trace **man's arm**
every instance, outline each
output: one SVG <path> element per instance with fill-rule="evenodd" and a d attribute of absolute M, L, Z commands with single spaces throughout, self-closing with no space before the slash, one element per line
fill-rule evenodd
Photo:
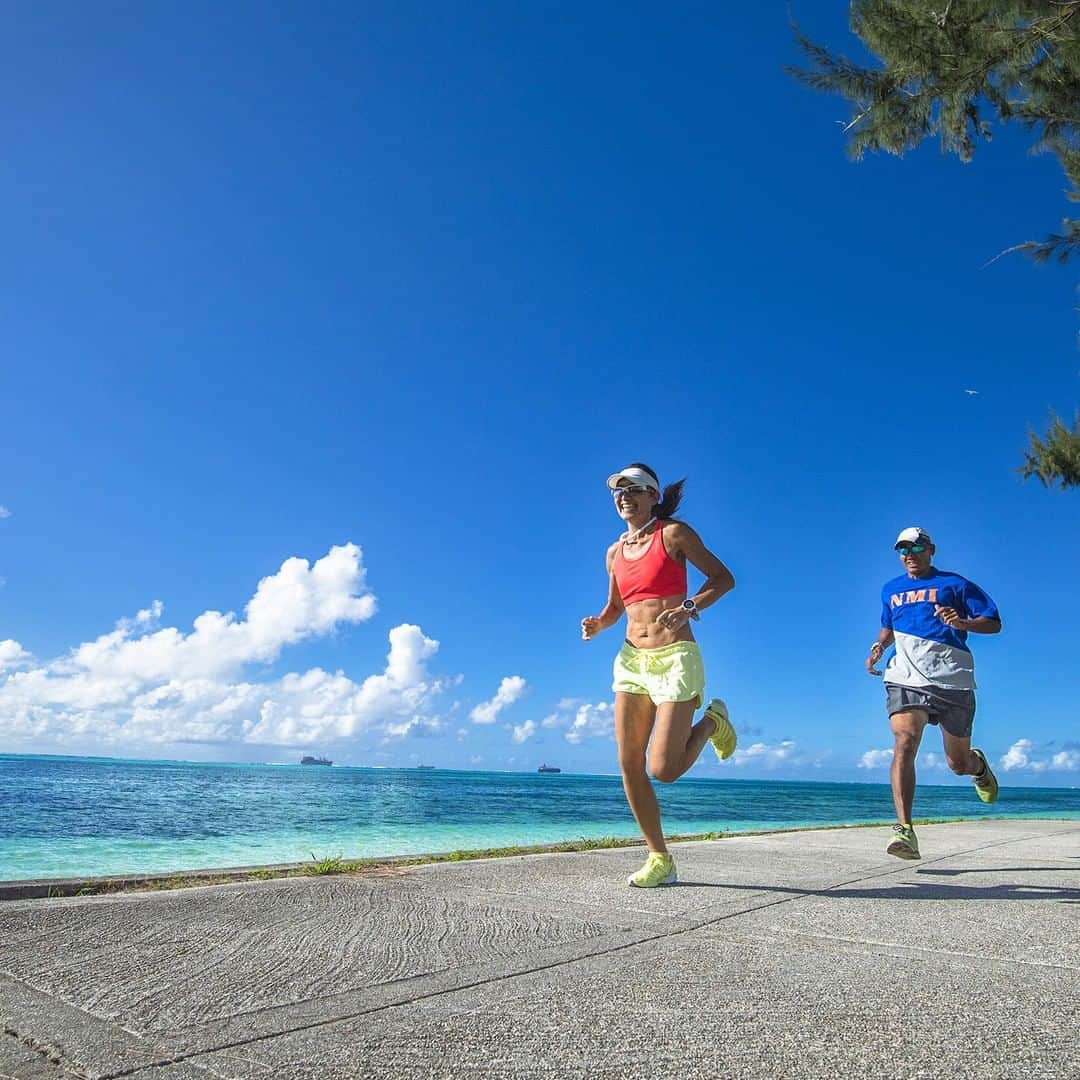
<path fill-rule="evenodd" d="M 1002 628 L 1002 623 L 1000 619 L 987 616 L 979 616 L 975 618 L 962 618 L 956 610 L 950 607 L 939 607 L 935 607 L 935 613 L 951 628 L 958 631 L 983 634 L 995 634 L 1000 632 Z"/>
<path fill-rule="evenodd" d="M 894 634 L 892 628 L 884 627 L 880 631 L 878 637 L 871 647 L 865 665 L 868 673 L 875 676 L 881 676 L 881 672 L 877 670 L 875 665 L 880 661 L 887 649 L 894 642 Z"/>
<path fill-rule="evenodd" d="M 1002 625 L 998 608 L 986 592 L 973 582 L 965 581 L 958 606 L 935 606 L 935 614 L 951 628 L 957 631 L 981 634 L 995 634 L 1000 632 Z M 962 616 L 961 611 L 968 612 L 968 617 Z"/>

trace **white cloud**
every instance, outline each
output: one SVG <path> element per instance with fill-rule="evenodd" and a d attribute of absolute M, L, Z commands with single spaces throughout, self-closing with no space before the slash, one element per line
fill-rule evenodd
<path fill-rule="evenodd" d="M 493 724 L 501 711 L 518 700 L 527 688 L 525 678 L 515 675 L 503 678 L 496 694 L 491 700 L 476 706 L 470 713 L 470 719 L 477 724 Z"/>
<path fill-rule="evenodd" d="M 537 725 L 531 718 L 520 725 L 514 726 L 512 734 L 512 741 L 517 744 L 522 744 L 535 734 L 537 730 Z"/>
<path fill-rule="evenodd" d="M 614 708 L 611 702 L 589 703 L 580 698 L 564 697 L 557 703 L 555 711 L 543 718 L 539 726 L 545 729 L 564 729 L 564 738 L 573 745 L 578 745 L 587 739 L 598 738 L 614 739 Z"/>
<path fill-rule="evenodd" d="M 286 646 L 372 617 L 376 598 L 365 589 L 360 547 L 347 543 L 312 564 L 301 558 L 287 558 L 278 572 L 260 581 L 242 617 L 210 610 L 197 617 L 189 634 L 172 627 L 156 628 L 164 607 L 158 602 L 117 624 L 116 629 L 52 662 L 27 664 L 28 656 L 16 642 L 3 642 L 0 669 L 18 663 L 23 668 L 0 677 L 0 735 L 15 739 L 30 738 L 63 744 L 76 738 L 123 746 L 196 741 L 300 745 L 345 738 L 367 729 L 391 738 L 440 729 L 431 700 L 452 682 L 428 676 L 426 665 L 440 644 L 406 623 L 391 629 L 384 671 L 355 682 L 341 671 L 331 673 L 318 668 L 261 681 L 245 677 L 249 668 L 274 661 Z"/>
<path fill-rule="evenodd" d="M 564 735 L 565 739 L 572 744 L 579 744 L 587 738 L 614 738 L 614 707 L 608 701 L 595 704 L 583 704 L 578 707 L 569 728 Z"/>
<path fill-rule="evenodd" d="M 1055 769 L 1070 771 L 1080 770 L 1080 752 L 1073 750 L 1062 751 L 1054 755 L 1051 761 L 1051 767 Z"/>
<path fill-rule="evenodd" d="M 776 768 L 782 765 L 789 765 L 803 760 L 803 754 L 794 740 L 784 740 L 774 745 L 758 742 L 745 749 L 737 749 L 730 759 L 731 765 L 740 766 L 749 764 L 760 765 L 770 769 Z"/>
<path fill-rule="evenodd" d="M 1029 754 L 1032 747 L 1032 740 L 1020 739 L 1012 745 L 1006 753 L 1001 758 L 999 764 L 1004 771 L 1011 771 L 1030 767 L 1038 770 L 1038 764 L 1031 761 Z"/>
<path fill-rule="evenodd" d="M 8 518 L 12 516 L 12 513 L 6 506 L 0 505 L 0 519 Z"/>
<path fill-rule="evenodd" d="M 1025 738 L 1016 741 L 999 760 L 1000 767 L 1005 771 L 1025 770 L 1038 773 L 1049 770 L 1062 771 L 1080 771 L 1080 752 L 1073 749 L 1065 749 L 1054 754 L 1049 759 L 1033 756 L 1034 745 L 1031 740 Z"/>
<path fill-rule="evenodd" d="M 23 665 L 31 660 L 31 654 L 23 649 L 18 641 L 7 639 L 0 642 L 0 671 Z"/>
<path fill-rule="evenodd" d="M 874 749 L 864 752 L 857 766 L 863 769 L 873 769 L 883 767 L 891 764 L 894 753 L 892 749 Z"/>
<path fill-rule="evenodd" d="M 895 752 L 891 749 L 872 749 L 863 753 L 857 767 L 861 769 L 876 769 L 890 766 Z M 933 751 L 919 754 L 919 763 L 922 768 L 940 769 L 946 767 L 943 759 Z"/>
<path fill-rule="evenodd" d="M 93 672 L 99 683 L 108 679 L 119 685 L 160 682 L 172 679 L 226 679 L 235 676 L 246 664 L 273 662 L 285 646 L 331 631 L 338 624 L 366 621 L 376 612 L 375 596 L 363 591 L 365 573 L 360 563 L 361 551 L 355 544 L 332 548 L 328 554 L 311 565 L 302 558 L 288 558 L 277 573 L 261 580 L 241 619 L 230 612 L 206 611 L 194 620 L 192 633 L 185 635 L 173 627 L 135 637 L 135 633 L 153 623 L 163 611 L 160 601 L 131 620 L 121 620 L 114 631 L 72 650 L 65 667 L 74 678 L 81 672 Z"/>

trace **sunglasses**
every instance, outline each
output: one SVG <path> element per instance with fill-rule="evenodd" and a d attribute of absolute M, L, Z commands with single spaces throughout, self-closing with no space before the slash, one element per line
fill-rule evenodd
<path fill-rule="evenodd" d="M 651 490 L 648 486 L 642 485 L 629 485 L 612 489 L 612 496 L 617 499 L 622 495 L 627 495 L 634 496 L 646 493 Z"/>
<path fill-rule="evenodd" d="M 903 557 L 912 554 L 921 554 L 927 550 L 927 545 L 921 544 L 908 545 L 900 546 L 895 549 L 899 555 Z"/>

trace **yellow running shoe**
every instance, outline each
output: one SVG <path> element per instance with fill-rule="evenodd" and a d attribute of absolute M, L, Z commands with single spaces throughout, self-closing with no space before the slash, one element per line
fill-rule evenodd
<path fill-rule="evenodd" d="M 976 748 L 972 748 L 972 752 L 983 762 L 984 769 L 981 775 L 974 778 L 976 792 L 981 801 L 985 803 L 991 803 L 997 800 L 999 789 L 998 782 L 988 763 L 984 752 Z"/>
<path fill-rule="evenodd" d="M 650 852 L 644 865 L 634 874 L 628 878 L 628 884 L 633 887 L 647 888 L 674 884 L 678 881 L 674 861 L 669 853 Z"/>
<path fill-rule="evenodd" d="M 886 849 L 888 854 L 907 860 L 917 860 L 921 858 L 915 831 L 911 825 L 896 824 L 891 827 L 895 836 Z"/>
<path fill-rule="evenodd" d="M 726 760 L 734 753 L 737 743 L 737 735 L 729 719 L 727 707 L 722 699 L 714 698 L 709 703 L 705 710 L 704 716 L 714 721 L 715 729 L 709 740 L 720 760 Z"/>

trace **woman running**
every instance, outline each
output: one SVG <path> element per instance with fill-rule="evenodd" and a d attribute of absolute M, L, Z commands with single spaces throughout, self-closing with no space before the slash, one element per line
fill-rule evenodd
<path fill-rule="evenodd" d="M 621 773 L 627 799 L 650 852 L 643 867 L 628 879 L 631 886 L 648 888 L 677 882 L 676 868 L 664 840 L 658 803 L 646 769 L 660 782 L 674 782 L 692 766 L 709 740 L 722 760 L 735 750 L 736 738 L 723 701 L 714 698 L 696 725 L 692 716 L 703 703 L 704 672 L 701 654 L 690 627 L 691 621 L 735 586 L 732 573 L 706 547 L 693 529 L 672 517 L 680 504 L 684 480 L 666 486 L 661 497 L 658 477 L 649 466 L 636 462 L 607 479 L 617 511 L 629 529 L 606 551 L 609 597 L 601 613 L 581 620 L 582 638 L 587 641 L 617 622 L 625 610 L 627 621 L 626 639 L 614 663 L 615 727 Z M 707 577 L 701 588 L 691 597 L 687 596 L 687 561 Z"/>

